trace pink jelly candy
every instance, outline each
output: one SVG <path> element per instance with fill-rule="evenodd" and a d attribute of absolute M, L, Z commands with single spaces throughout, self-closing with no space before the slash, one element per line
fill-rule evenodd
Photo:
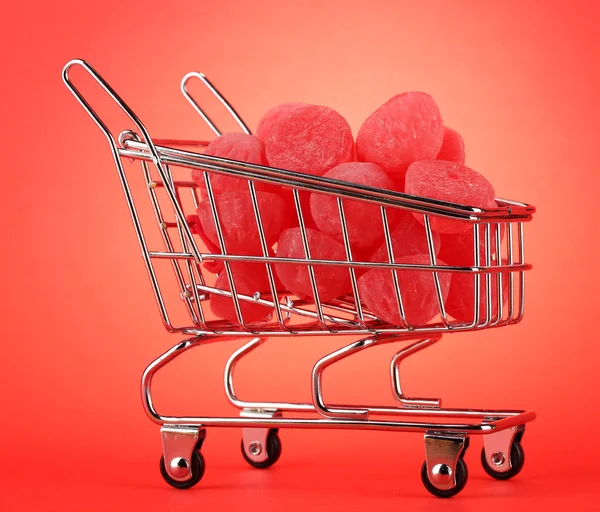
<path fill-rule="evenodd" d="M 341 266 L 335 266 L 315 265 L 314 270 L 320 301 L 327 301 L 347 293 L 351 288 L 348 268 Z M 314 298 L 308 267 L 303 264 L 280 263 L 275 265 L 277 274 L 285 288 L 302 299 L 309 300 Z M 346 260 L 346 254 L 343 246 L 330 236 L 311 229 L 306 229 L 311 259 L 334 260 Z M 282 232 L 278 242 L 277 253 L 277 258 L 306 258 L 300 228 L 291 228 Z"/>
<path fill-rule="evenodd" d="M 261 244 L 251 197 L 247 192 L 238 191 L 224 193 L 214 198 L 228 254 L 262 255 Z M 267 247 L 271 247 L 277 240 L 284 225 L 286 208 L 283 200 L 279 195 L 259 190 L 256 194 L 261 217 Z M 215 246 L 219 247 L 219 241 L 209 201 L 205 200 L 200 203 L 197 212 L 201 225 L 207 237 Z"/>
<path fill-rule="evenodd" d="M 308 105 L 291 110 L 281 117 L 265 141 L 266 158 L 270 166 L 320 176 L 337 165 L 351 160 L 353 156 L 354 144 L 350 126 L 342 116 L 331 108 L 315 105 Z"/>
<path fill-rule="evenodd" d="M 430 271 L 420 271 L 398 270 L 397 274 L 406 320 L 412 326 L 422 326 L 439 314 L 439 307 L 433 275 Z M 401 318 L 395 292 L 392 270 L 372 269 L 363 275 L 358 281 L 359 292 L 361 300 L 369 310 L 381 319 L 395 326 L 401 326 Z M 429 255 L 413 255 L 398 259 L 397 264 L 431 265 Z M 447 299 L 451 279 L 450 272 L 438 272 L 443 301 Z M 442 261 L 438 260 L 438 265 L 445 265 Z"/>
<path fill-rule="evenodd" d="M 233 133 L 225 133 L 211 141 L 203 154 L 260 165 L 266 165 L 264 150 L 264 144 L 259 138 L 245 133 L 231 132 Z M 212 190 L 215 195 L 227 192 L 241 191 L 249 192 L 248 180 L 220 174 L 214 172 L 209 174 Z M 202 197 L 207 197 L 205 177 L 205 172 L 194 169 L 192 173 L 192 179 L 197 185 Z M 254 181 L 256 190 L 276 191 L 276 187 L 263 182 Z"/>
<path fill-rule="evenodd" d="M 380 207 L 370 203 L 346 199 L 343 202 L 346 225 L 352 250 L 361 251 L 372 247 L 384 239 L 384 232 Z M 392 190 L 394 185 L 385 172 L 375 164 L 358 162 L 348 162 L 337 166 L 326 173 L 324 177 L 371 187 L 382 189 Z M 333 237 L 342 243 L 344 241 L 336 196 L 324 194 L 314 193 L 310 197 L 310 210 L 313 218 L 319 230 Z M 388 222 L 395 224 L 397 210 L 390 208 L 388 212 Z"/>
<path fill-rule="evenodd" d="M 281 119 L 285 119 L 290 113 L 301 107 L 308 106 L 308 104 L 300 102 L 288 102 L 276 106 L 270 109 L 261 119 L 258 124 L 256 131 L 256 136 L 264 142 L 270 135 L 275 127 Z"/>
<path fill-rule="evenodd" d="M 438 160 L 427 160 L 412 163 L 406 173 L 405 190 L 407 194 L 415 195 L 470 206 L 485 208 L 496 208 L 495 195 L 493 187 L 481 174 L 461 164 Z M 432 230 L 442 233 L 450 234 L 464 232 L 472 224 L 438 216 L 430 216 L 430 222 Z M 423 215 L 414 213 L 419 222 L 424 222 Z"/>
<path fill-rule="evenodd" d="M 360 161 L 374 162 L 386 171 L 396 173 L 404 173 L 410 164 L 415 161 L 436 158 L 441 148 L 444 134 L 444 128 L 442 118 L 438 106 L 430 95 L 420 92 L 407 92 L 395 96 L 389 100 L 368 117 L 359 130 L 356 141 L 357 154 Z"/>
<path fill-rule="evenodd" d="M 450 265 L 459 266 L 475 266 L 473 224 L 469 224 L 469 228 L 464 232 L 450 235 L 446 234 L 441 234 L 441 244 L 442 248 L 439 256 Z M 490 226 L 490 255 L 491 261 L 497 261 L 497 242 L 496 238 L 497 228 L 493 222 Z M 485 253 L 485 229 L 484 225 L 479 225 L 479 251 L 480 260 L 479 264 L 482 266 L 486 264 Z M 500 231 L 501 243 L 504 238 L 506 228 L 504 224 L 500 224 Z"/>
<path fill-rule="evenodd" d="M 470 323 L 474 322 L 475 300 L 475 278 L 473 273 L 461 273 L 455 272 L 452 277 L 449 294 L 445 304 L 446 312 L 458 321 Z M 487 311 L 486 274 L 480 274 L 480 313 L 479 322 L 484 322 L 487 318 Z M 491 311 L 492 319 L 496 318 L 498 314 L 498 274 L 491 274 Z M 508 301 L 510 273 L 502 273 L 502 303 L 504 304 Z M 505 266 L 508 261 L 504 261 Z"/>
<path fill-rule="evenodd" d="M 410 214 L 405 214 L 401 219 L 396 227 L 390 232 L 390 236 L 395 262 L 408 256 L 417 255 L 429 254 L 427 238 L 425 227 L 420 223 Z M 369 261 L 374 262 L 390 262 L 386 242 L 384 240 L 374 253 L 370 256 Z M 432 238 L 436 256 L 440 253 L 441 245 L 440 236 L 437 232 L 432 232 Z"/>
<path fill-rule="evenodd" d="M 237 293 L 252 297 L 257 293 L 265 295 L 269 301 L 271 290 L 265 265 L 263 263 L 231 262 L 230 267 L 232 272 Z M 234 323 L 238 323 L 233 298 L 213 294 L 210 298 L 211 311 L 217 316 Z M 264 320 L 272 313 L 272 308 L 258 304 L 248 302 L 240 299 L 239 301 L 244 323 L 249 323 Z M 226 272 L 224 269 L 219 275 L 215 284 L 215 288 L 226 291 L 230 291 L 230 283 Z"/>
<path fill-rule="evenodd" d="M 462 137 L 457 131 L 445 126 L 442 146 L 437 156 L 437 160 L 449 161 L 464 165 L 465 161 L 465 145 Z"/>

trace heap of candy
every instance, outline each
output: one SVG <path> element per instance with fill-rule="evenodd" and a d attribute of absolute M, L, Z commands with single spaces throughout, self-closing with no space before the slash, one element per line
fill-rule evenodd
<path fill-rule="evenodd" d="M 260 121 L 255 136 L 241 133 L 226 133 L 213 140 L 204 152 L 217 160 L 221 158 L 327 178 L 346 185 L 355 192 L 366 188 L 397 192 L 485 209 L 497 207 L 493 186 L 480 174 L 465 165 L 465 145 L 460 133 L 444 125 L 439 108 L 431 96 L 420 91 L 397 94 L 373 112 L 362 124 L 354 141 L 349 123 L 336 111 L 328 107 L 297 102 L 285 103 L 270 109 Z M 428 266 L 432 264 L 471 267 L 475 265 L 474 224 L 438 215 L 429 215 L 429 233 L 423 213 L 392 207 L 382 208 L 375 203 L 315 191 L 299 190 L 297 195 L 287 186 L 196 170 L 191 173 L 202 197 L 196 215 L 187 218 L 194 233 L 199 234 L 209 251 L 250 256 L 274 255 L 279 258 L 369 262 Z M 394 326 L 424 325 L 440 314 L 440 299 L 449 315 L 459 321 L 472 322 L 475 308 L 475 278 L 471 273 L 437 272 L 437 282 L 431 270 L 403 269 L 378 268 L 356 267 L 360 301 L 369 312 Z M 273 285 L 279 294 L 291 295 L 312 303 L 316 292 L 321 303 L 353 293 L 349 266 L 317 264 L 312 266 L 313 282 L 308 264 L 292 261 L 273 264 L 274 281 L 269 281 L 265 263 L 232 262 L 230 269 L 237 295 L 271 299 Z M 212 294 L 210 304 L 215 316 L 237 323 L 239 314 L 230 295 Z M 240 300 L 240 312 L 246 324 L 269 319 L 273 309 L 263 304 Z M 231 291 L 229 276 L 221 262 L 211 262 L 204 267 L 218 274 L 215 289 Z M 480 318 L 487 318 L 486 275 L 480 279 Z M 486 265 L 486 229 L 479 228 L 479 265 Z M 496 224 L 491 225 L 489 258 L 497 265 Z M 492 312 L 498 308 L 496 276 L 491 277 Z M 503 274 L 503 298 L 508 295 L 507 276 Z M 500 225 L 501 238 L 506 230 Z M 306 230 L 301 229 L 300 216 Z"/>

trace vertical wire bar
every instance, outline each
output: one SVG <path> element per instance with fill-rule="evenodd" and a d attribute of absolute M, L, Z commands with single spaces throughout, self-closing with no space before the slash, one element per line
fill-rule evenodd
<path fill-rule="evenodd" d="M 188 265 L 191 269 L 192 275 L 196 275 L 197 274 L 199 281 L 202 286 L 205 286 L 205 282 L 201 266 L 198 262 L 189 260 L 187 259 Z M 205 317 L 203 309 L 202 302 L 199 297 L 199 294 L 194 279 L 194 297 L 197 302 L 198 306 L 198 311 L 202 321 L 205 326 L 206 324 Z M 199 200 L 196 188 L 194 187 L 190 187 L 194 207 L 194 211 L 196 211 L 199 205 Z"/>
<path fill-rule="evenodd" d="M 444 301 L 438 274 L 437 272 L 432 272 L 441 317 L 443 325 L 448 328 L 449 324 L 445 309 Z M 432 267 L 433 266 L 437 266 L 436 259 L 435 250 L 429 216 L 428 214 L 424 214 L 424 218 L 429 254 Z"/>
<path fill-rule="evenodd" d="M 197 210 L 199 206 L 200 201 L 198 195 L 197 190 L 195 187 L 191 187 L 190 189 L 191 191 L 192 199 L 194 206 L 195 210 Z"/>
<path fill-rule="evenodd" d="M 351 248 L 343 204 L 341 197 L 337 197 L 337 201 L 344 244 L 347 260 L 351 263 L 353 260 Z M 355 305 L 359 322 L 364 328 L 365 324 L 364 318 L 356 277 L 355 270 L 350 264 L 349 270 L 353 293 L 355 301 Z"/>
<path fill-rule="evenodd" d="M 195 305 L 187 293 L 187 287 L 182 266 L 190 267 L 185 261 L 175 260 L 175 262 L 179 270 L 178 274 L 182 276 L 182 283 L 180 283 L 181 292 L 185 302 L 189 302 L 189 308 L 191 309 L 190 316 L 194 325 L 200 325 L 201 320 L 196 310 L 198 302 Z M 179 189 L 175 184 L 169 163 L 164 165 L 165 175 L 168 179 L 168 184 L 172 187 L 176 201 L 177 201 L 183 212 L 183 206 Z M 176 220 L 177 230 L 180 236 L 180 240 L 182 252 L 187 252 L 188 248 L 188 245 L 185 240 L 184 230 L 178 217 L 176 215 Z M 167 227 L 164 230 L 167 237 L 171 240 Z M 195 283 L 192 282 L 192 277 L 190 274 L 190 285 L 195 287 Z"/>
<path fill-rule="evenodd" d="M 496 320 L 494 321 L 494 325 L 498 325 L 502 321 L 503 313 L 503 278 L 502 273 L 497 273 L 495 277 L 497 286 L 497 305 L 498 303 L 497 312 L 498 315 Z M 502 265 L 501 236 L 501 224 L 496 222 L 495 227 L 495 239 L 496 245 L 495 250 L 497 263 L 498 267 Z"/>
<path fill-rule="evenodd" d="M 200 325 L 206 328 L 206 322 L 198 291 L 195 270 L 198 270 L 202 284 L 203 282 L 200 269 L 196 261 L 186 260 L 181 263 L 186 267 L 194 300 L 192 304 L 194 310 L 198 317 L 192 317 L 193 322 L 197 325 Z M 176 219 L 181 244 L 183 252 L 189 252 L 189 242 L 186 237 L 182 228 L 181 230 L 179 219 Z M 175 185 L 176 196 L 183 210 L 183 205 L 179 188 Z M 183 293 L 187 296 L 187 286 Z"/>
<path fill-rule="evenodd" d="M 179 267 L 183 266 L 187 268 L 188 274 L 190 281 L 190 285 L 193 291 L 194 298 L 194 302 L 188 297 L 187 286 L 185 286 L 182 292 L 186 300 L 190 300 L 190 305 L 194 313 L 191 317 L 192 321 L 195 325 L 205 325 L 203 312 L 200 308 L 200 301 L 192 266 L 190 261 L 186 260 L 180 262 L 178 259 L 177 263 Z M 184 230 L 178 217 L 176 217 L 176 223 L 182 249 L 182 252 L 189 252 L 189 242 L 186 238 Z M 175 185 L 169 165 L 165 164 L 166 173 L 169 177 L 174 190 L 175 196 L 183 212 L 183 205 L 179 188 Z M 183 278 L 183 271 L 181 271 L 182 276 Z"/>
<path fill-rule="evenodd" d="M 514 289 L 514 273 L 511 269 L 509 277 L 509 308 L 507 321 L 510 321 L 513 317 L 515 312 L 514 303 L 515 290 Z M 514 264 L 513 229 L 513 224 L 509 223 L 507 227 L 508 231 L 507 237 L 508 251 L 508 263 L 511 268 Z"/>
<path fill-rule="evenodd" d="M 492 277 L 488 269 L 485 274 L 485 279 L 486 319 L 482 326 L 483 327 L 487 326 L 491 323 L 492 304 L 491 281 Z M 491 243 L 490 222 L 485 222 L 485 237 L 484 241 L 485 251 L 485 263 L 486 267 L 491 267 Z"/>
<path fill-rule="evenodd" d="M 194 206 L 194 213 L 196 213 L 200 203 L 200 199 L 199 199 L 197 190 L 194 186 L 190 188 L 191 191 L 192 199 Z M 205 282 L 201 267 L 199 264 L 195 263 L 195 267 L 197 271 L 200 281 L 201 285 L 205 285 Z"/>
<path fill-rule="evenodd" d="M 200 319 L 200 324 L 206 328 L 206 321 L 202 305 L 198 291 L 198 284 L 196 278 L 196 270 L 200 278 L 200 284 L 204 286 L 204 281 L 201 276 L 201 271 L 199 270 L 199 266 L 197 262 L 193 262 L 187 259 L 185 263 L 186 263 L 193 293 L 193 297 L 196 305 L 197 305 L 197 312 Z M 184 245 L 184 249 L 187 253 L 188 250 L 187 243 L 182 233 L 182 242 Z"/>
<path fill-rule="evenodd" d="M 198 196 L 197 189 L 194 187 L 190 187 L 192 199 L 194 206 L 194 213 L 196 214 L 200 201 Z M 201 284 L 205 286 L 205 282 L 201 267 L 199 264 L 195 263 L 195 267 Z"/>
<path fill-rule="evenodd" d="M 175 252 L 172 241 L 167 231 L 166 225 L 160 204 L 160 201 L 156 193 L 156 188 L 151 184 L 155 183 L 153 179 L 147 161 L 140 161 L 150 198 L 164 243 L 169 252 Z M 176 259 L 171 259 L 171 264 L 180 288 L 184 294 L 183 299 L 189 314 L 193 322 L 196 323 L 195 312 L 189 299 L 186 294 L 185 281 L 183 275 Z M 168 177 L 170 173 L 166 172 L 165 175 Z M 168 182 L 165 186 L 169 186 Z"/>
<path fill-rule="evenodd" d="M 123 165 L 117 154 L 113 152 L 121 181 L 122 187 L 124 191 L 139 242 L 142 249 L 142 252 L 150 278 L 158 305 L 163 324 L 169 331 L 173 331 L 175 328 L 170 319 L 167 308 L 163 298 L 162 293 L 154 267 L 154 265 L 150 256 L 147 244 L 141 225 L 136 207 L 133 198 L 132 192 L 127 179 Z M 144 169 L 148 177 L 146 181 L 149 186 L 149 174 L 147 164 Z"/>
<path fill-rule="evenodd" d="M 255 188 L 254 184 L 252 180 L 248 180 L 248 182 L 255 218 L 257 225 L 262 252 L 265 258 L 269 257 L 268 248 L 262 222 L 259 205 L 257 200 Z M 274 278 L 273 271 L 271 263 L 265 263 L 265 266 L 267 273 L 273 301 L 275 307 L 278 324 L 283 330 L 287 330 L 281 310 L 279 300 L 276 284 Z"/>
<path fill-rule="evenodd" d="M 396 267 L 392 271 L 392 276 L 395 294 L 401 321 L 401 327 L 408 329 L 412 329 L 406 318 L 404 306 L 397 271 Z M 392 242 L 387 214 L 387 208 L 381 205 L 382 224 L 383 224 L 386 246 L 389 262 L 390 264 L 395 264 L 395 258 L 394 256 Z"/>
<path fill-rule="evenodd" d="M 481 274 L 477 273 L 474 276 L 474 319 L 473 324 L 470 325 L 469 328 L 477 327 L 480 321 L 481 297 Z M 474 263 L 475 267 L 480 267 L 480 224 L 473 224 L 474 236 Z"/>
<path fill-rule="evenodd" d="M 525 272 L 521 270 L 520 275 L 520 306 L 518 320 L 519 321 L 521 320 L 524 314 L 525 288 Z M 519 254 L 520 264 L 525 264 L 524 241 L 524 223 L 520 221 L 518 226 L 519 238 Z"/>
<path fill-rule="evenodd" d="M 299 194 L 297 189 L 293 189 L 294 200 L 299 222 L 303 246 L 307 260 L 308 260 L 307 267 L 317 311 L 316 310 L 319 322 L 323 328 L 328 329 L 324 317 L 323 310 L 319 296 L 314 269 L 310 262 L 311 258 L 306 229 L 303 216 Z"/>
<path fill-rule="evenodd" d="M 207 194 L 211 211 L 217 234 L 220 250 L 223 255 L 227 255 L 226 246 L 218 212 L 216 206 L 216 202 L 211 183 L 209 173 L 205 173 L 204 176 L 207 190 Z M 247 328 L 243 320 L 243 317 L 231 268 L 230 263 L 227 259 L 224 259 L 224 266 L 229 282 L 237 320 L 242 328 L 247 329 Z"/>

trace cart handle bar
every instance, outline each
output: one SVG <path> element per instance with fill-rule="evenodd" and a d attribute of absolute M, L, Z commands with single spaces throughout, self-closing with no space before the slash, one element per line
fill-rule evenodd
<path fill-rule="evenodd" d="M 190 229 L 186 221 L 184 213 L 177 199 L 174 186 L 170 185 L 171 180 L 164 168 L 156 148 L 148 131 L 142 122 L 130 108 L 112 88 L 98 73 L 95 69 L 82 59 L 73 59 L 64 66 L 62 73 L 63 82 L 71 92 L 107 138 L 116 165 L 118 169 L 122 184 L 125 191 L 130 212 L 134 215 L 135 209 L 133 199 L 127 189 L 125 175 L 115 137 L 107 126 L 84 97 L 77 87 L 72 83 L 69 74 L 72 67 L 77 66 L 83 68 L 111 98 L 133 123 L 145 141 L 145 145 L 150 154 L 150 159 L 156 168 L 165 186 L 168 195 L 175 210 L 176 215 L 186 236 L 190 242 L 190 246 L 194 257 L 197 261 L 201 261 L 200 253 L 195 243 Z M 143 236 L 140 227 L 134 222 L 140 244 L 144 247 Z"/>

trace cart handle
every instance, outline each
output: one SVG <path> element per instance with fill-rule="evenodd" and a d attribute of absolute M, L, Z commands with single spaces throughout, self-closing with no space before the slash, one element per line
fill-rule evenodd
<path fill-rule="evenodd" d="M 183 77 L 180 85 L 182 94 L 213 132 L 216 136 L 220 136 L 222 133 L 212 120 L 200 106 L 188 90 L 188 83 L 191 78 L 197 78 L 219 101 L 227 110 L 245 134 L 252 135 L 250 130 L 237 112 L 233 107 L 203 73 L 195 72 L 190 72 Z"/>
<path fill-rule="evenodd" d="M 132 110 L 92 66 L 82 59 L 73 59 L 64 66 L 62 73 L 63 82 L 71 92 L 107 138 L 125 191 L 131 214 L 135 216 L 135 210 L 133 200 L 126 186 L 126 180 L 115 137 L 107 126 L 72 82 L 69 76 L 69 72 L 73 66 L 78 66 L 84 69 L 111 98 L 134 124 L 146 143 L 151 156 L 152 161 L 165 185 L 165 189 L 171 201 L 182 229 L 189 240 L 193 256 L 198 263 L 202 262 L 199 250 L 196 245 L 182 209 L 176 197 L 174 188 L 170 184 L 170 178 L 165 171 L 158 153 L 146 127 Z M 143 249 L 145 246 L 140 226 L 133 218 L 138 238 Z"/>

